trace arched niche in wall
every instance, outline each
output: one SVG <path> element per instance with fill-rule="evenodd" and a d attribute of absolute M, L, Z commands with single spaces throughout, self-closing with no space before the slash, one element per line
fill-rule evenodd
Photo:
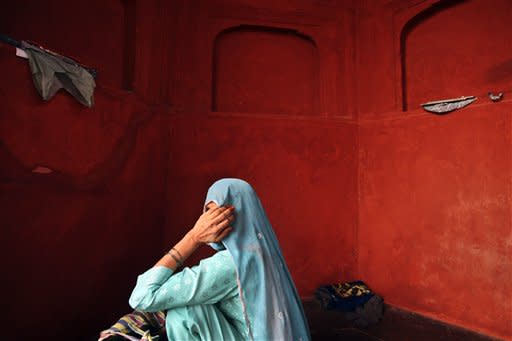
<path fill-rule="evenodd" d="M 212 111 L 224 112 L 288 114 L 295 115 L 310 115 L 319 113 L 319 58 L 318 49 L 312 38 L 292 30 L 259 26 L 239 26 L 222 31 L 216 36 L 213 53 L 212 102 Z"/>
<path fill-rule="evenodd" d="M 415 16 L 405 25 L 401 33 L 402 93 L 403 111 L 415 108 L 421 103 L 432 100 L 457 97 L 465 95 L 484 95 L 489 91 L 500 91 L 512 89 L 512 41 L 510 37 L 512 33 L 512 7 L 509 0 L 495 0 L 491 2 L 484 0 L 446 0 L 438 3 Z"/>

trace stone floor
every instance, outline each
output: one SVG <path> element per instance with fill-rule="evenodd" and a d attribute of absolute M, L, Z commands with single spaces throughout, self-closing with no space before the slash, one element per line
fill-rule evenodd
<path fill-rule="evenodd" d="M 324 311 L 316 301 L 305 301 L 304 306 L 310 325 L 313 341 L 403 341 L 499 341 L 499 340 L 464 329 L 427 318 L 420 315 L 408 312 L 395 308 L 387 306 L 383 318 L 379 324 L 364 330 L 357 329 L 344 322 L 339 313 L 328 311 Z"/>

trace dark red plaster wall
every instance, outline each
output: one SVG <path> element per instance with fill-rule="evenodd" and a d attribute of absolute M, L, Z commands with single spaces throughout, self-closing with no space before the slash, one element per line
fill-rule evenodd
<path fill-rule="evenodd" d="M 213 55 L 212 111 L 227 112 L 248 112 L 310 115 L 319 114 L 319 61 L 318 50 L 313 40 L 309 37 L 290 31 L 258 26 L 234 28 L 219 34 L 215 40 Z"/>
<path fill-rule="evenodd" d="M 360 221 L 358 233 L 359 274 L 392 304 L 493 335 L 510 338 L 512 334 L 512 303 L 510 299 L 512 272 L 511 224 L 512 124 L 510 113 L 512 105 L 508 102 L 471 107 L 444 117 L 423 115 L 363 122 L 360 132 Z"/>
<path fill-rule="evenodd" d="M 512 339 L 512 304 L 510 299 L 512 272 L 511 256 L 512 206 L 512 161 L 510 87 L 508 61 L 509 42 L 503 40 L 510 32 L 510 3 L 498 1 L 493 3 L 475 0 L 459 2 L 450 6 L 437 1 L 421 3 L 393 2 L 380 6 L 375 12 L 369 8 L 361 13 L 361 46 L 358 57 L 360 74 L 359 191 L 360 199 L 358 237 L 358 275 L 366 280 L 392 304 L 472 329 L 507 339 Z M 428 114 L 417 107 L 420 102 L 462 95 L 478 95 L 478 101 L 469 107 L 442 117 Z M 401 60 L 401 35 L 403 24 L 416 20 L 405 41 L 405 59 Z M 486 97 L 486 91 L 505 91 L 505 102 L 494 104 Z M 402 113 L 402 86 L 407 86 L 408 111 Z M 437 10 L 428 9 L 431 4 L 436 4 Z M 405 71 L 403 80 L 399 71 Z M 496 36 L 489 31 L 501 32 Z"/>
<path fill-rule="evenodd" d="M 0 14 L 0 31 L 19 39 L 30 39 L 63 53 L 68 54 L 99 70 L 94 109 L 86 109 L 64 92 L 60 92 L 50 102 L 42 102 L 33 85 L 27 60 L 16 57 L 14 48 L 0 43 L 0 223 L 2 234 L 2 291 L 7 294 L 2 299 L 4 339 L 29 340 L 90 339 L 129 308 L 127 300 L 137 275 L 157 258 L 164 246 L 161 242 L 164 213 L 168 148 L 168 119 L 145 104 L 138 95 L 120 90 L 122 79 L 122 53 L 123 47 L 121 2 L 111 1 L 86 2 L 70 6 L 61 1 L 29 2 L 14 1 L 3 5 Z M 37 165 L 52 169 L 53 173 L 45 175 L 30 172 Z"/>

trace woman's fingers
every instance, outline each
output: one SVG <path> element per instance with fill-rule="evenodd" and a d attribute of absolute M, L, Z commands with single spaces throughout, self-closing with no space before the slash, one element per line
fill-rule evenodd
<path fill-rule="evenodd" d="M 227 217 L 219 223 L 216 226 L 216 234 L 215 241 L 219 241 L 221 240 L 231 232 L 233 228 L 229 225 L 234 221 L 235 217 L 232 213 L 231 215 Z"/>
<path fill-rule="evenodd" d="M 207 216 L 213 216 L 215 213 L 220 207 L 209 208 L 206 212 L 203 213 Z"/>
<path fill-rule="evenodd" d="M 229 226 L 230 227 L 225 228 L 221 233 L 215 240 L 215 242 L 218 242 L 224 239 L 233 229 L 233 228 Z"/>
<path fill-rule="evenodd" d="M 224 230 L 231 228 L 230 225 L 235 219 L 233 206 L 225 206 L 223 207 L 210 207 L 207 211 L 203 213 L 194 226 L 193 229 L 194 238 L 200 242 L 206 243 L 218 240 L 222 235 L 222 238 L 229 233 Z"/>
<path fill-rule="evenodd" d="M 216 207 L 212 209 L 210 209 L 202 214 L 209 219 L 213 219 L 219 215 L 220 209 L 223 207 Z"/>
<path fill-rule="evenodd" d="M 217 215 L 212 218 L 212 222 L 215 224 L 217 224 L 233 215 L 234 208 L 232 207 L 228 208 L 225 208 L 217 213 Z"/>
<path fill-rule="evenodd" d="M 230 225 L 230 223 L 235 219 L 229 219 L 227 218 L 216 224 L 216 228 L 217 232 L 215 233 L 218 233 L 226 227 Z"/>

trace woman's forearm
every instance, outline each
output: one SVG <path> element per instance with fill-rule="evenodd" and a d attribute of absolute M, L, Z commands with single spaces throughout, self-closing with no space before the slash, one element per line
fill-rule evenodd
<path fill-rule="evenodd" d="M 202 244 L 194 240 L 189 231 L 173 248 L 171 248 L 154 266 L 164 266 L 174 271 L 180 266 L 179 262 L 183 263 L 187 258 L 195 252 L 195 250 Z"/>

